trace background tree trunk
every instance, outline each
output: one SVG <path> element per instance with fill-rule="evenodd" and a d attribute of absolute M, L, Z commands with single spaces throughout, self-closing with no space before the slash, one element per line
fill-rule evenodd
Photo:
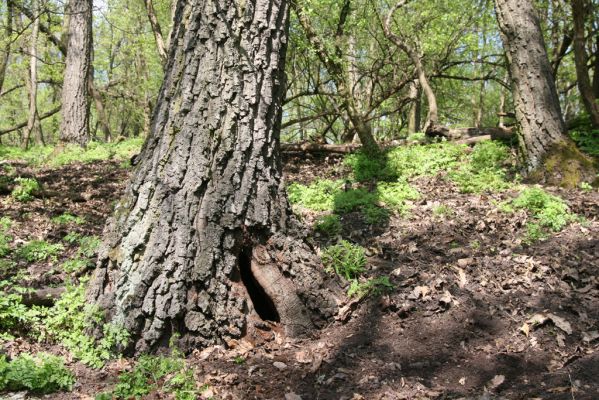
<path fill-rule="evenodd" d="M 287 38 L 288 7 L 286 0 L 248 0 L 242 6 L 231 0 L 180 0 L 177 6 L 171 56 L 153 117 L 151 133 L 140 155 L 141 162 L 107 229 L 98 264 L 88 295 L 107 311 L 107 319 L 126 328 L 132 335 L 131 351 L 150 351 L 168 343 L 174 333 L 180 334 L 179 345 L 184 351 L 216 343 L 229 343 L 251 333 L 255 322 L 265 320 L 280 321 L 288 334 L 299 334 L 318 325 L 336 311 L 335 297 L 326 287 L 319 260 L 301 238 L 287 202 L 280 164 L 279 133 L 285 84 L 284 66 Z"/>
<path fill-rule="evenodd" d="M 585 29 L 585 16 L 590 10 L 585 4 L 584 0 L 571 0 L 574 29 L 574 54 L 578 87 L 585 109 L 589 115 L 592 124 L 594 128 L 599 129 L 599 103 L 597 103 L 594 93 L 592 84 L 589 75 L 588 62 L 588 58 L 586 50 Z"/>
<path fill-rule="evenodd" d="M 558 97 L 537 15 L 530 0 L 496 0 L 496 13 L 501 35 L 509 65 L 516 116 L 520 129 L 518 137 L 525 174 L 533 180 L 570 187 L 575 186 L 582 180 L 592 180 L 596 178 L 592 162 L 581 153 L 567 136 L 566 128 L 561 112 Z"/>
<path fill-rule="evenodd" d="M 92 0 L 70 0 L 68 6 L 68 26 L 67 49 L 62 96 L 62 117 L 60 139 L 62 143 L 75 143 L 85 147 L 90 139 L 89 126 L 89 111 L 90 103 L 88 87 L 88 79 L 91 62 L 92 16 Z"/>
<path fill-rule="evenodd" d="M 32 22 L 32 29 L 30 41 L 29 56 L 29 73 L 27 81 L 27 85 L 29 101 L 28 122 L 23 136 L 22 147 L 26 149 L 28 148 L 32 133 L 38 139 L 38 143 L 43 142 L 40 123 L 37 106 L 37 87 L 38 83 L 37 74 L 37 51 L 40 21 L 39 18 L 39 10 L 37 6 L 37 2 L 34 0 L 32 3 L 32 10 L 36 18 Z"/>
<path fill-rule="evenodd" d="M 409 88 L 409 95 L 411 102 L 408 118 L 408 134 L 419 132 L 420 130 L 421 106 L 421 92 L 419 86 L 418 80 L 415 80 L 410 83 Z"/>
<path fill-rule="evenodd" d="M 7 0 L 6 7 L 5 24 L 4 31 L 6 43 L 5 43 L 1 52 L 0 53 L 0 94 L 3 93 L 3 88 L 10 57 L 12 44 L 13 22 L 13 5 L 12 0 Z"/>

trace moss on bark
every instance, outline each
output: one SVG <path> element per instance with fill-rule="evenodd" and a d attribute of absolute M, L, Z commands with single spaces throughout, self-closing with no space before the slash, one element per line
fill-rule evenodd
<path fill-rule="evenodd" d="M 582 182 L 591 182 L 596 184 L 597 178 L 597 166 L 589 157 L 585 155 L 578 149 L 573 141 L 566 139 L 554 144 L 548 151 L 539 167 L 528 175 L 527 180 L 535 182 L 569 188 L 577 187 Z"/>

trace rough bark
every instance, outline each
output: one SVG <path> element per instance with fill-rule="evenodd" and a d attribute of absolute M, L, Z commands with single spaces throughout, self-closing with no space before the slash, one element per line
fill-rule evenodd
<path fill-rule="evenodd" d="M 589 76 L 588 61 L 588 56 L 586 51 L 585 28 L 585 2 L 582 0 L 571 0 L 574 29 L 574 53 L 577 81 L 578 87 L 585 109 L 589 115 L 592 124 L 594 128 L 599 129 L 599 104 L 595 96 L 591 80 Z"/>
<path fill-rule="evenodd" d="M 518 136 L 523 166 L 523 173 L 531 179 L 551 184 L 574 187 L 582 180 L 595 180 L 595 173 L 591 161 L 579 152 L 566 134 L 566 127 L 561 113 L 559 101 L 538 18 L 530 0 L 496 0 L 496 13 L 501 35 L 509 65 L 516 116 L 520 128 Z"/>
<path fill-rule="evenodd" d="M 171 56 L 153 117 L 151 133 L 140 155 L 140 160 L 127 190 L 107 228 L 88 296 L 106 311 L 106 319 L 127 329 L 132 337 L 130 350 L 138 352 L 150 351 L 167 344 L 175 332 L 181 336 L 177 343 L 184 351 L 216 343 L 226 344 L 252 333 L 254 324 L 266 320 L 280 321 L 288 334 L 300 334 L 317 326 L 336 312 L 336 299 L 326 286 L 321 266 L 312 249 L 304 242 L 288 205 L 281 171 L 279 135 L 285 86 L 284 64 L 287 38 L 288 7 L 286 0 L 249 0 L 242 4 L 229 0 L 179 0 L 174 25 Z"/>
<path fill-rule="evenodd" d="M 74 143 L 85 147 L 90 139 L 89 126 L 89 114 L 90 102 L 88 86 L 88 79 L 91 61 L 92 0 L 69 0 L 67 15 L 69 19 L 68 28 L 67 49 L 62 94 L 62 118 L 60 132 L 60 142 L 65 143 Z"/>

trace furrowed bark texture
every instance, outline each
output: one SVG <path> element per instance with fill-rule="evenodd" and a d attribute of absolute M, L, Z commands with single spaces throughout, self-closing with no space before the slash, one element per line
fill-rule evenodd
<path fill-rule="evenodd" d="M 87 145 L 90 138 L 89 129 L 89 106 L 88 79 L 91 60 L 92 0 L 70 0 L 68 4 L 68 41 L 62 95 L 62 118 L 60 134 L 60 140 L 64 143 L 75 143 L 83 146 Z"/>
<path fill-rule="evenodd" d="M 253 319 L 279 320 L 289 335 L 301 334 L 320 324 L 336 312 L 335 296 L 327 288 L 318 258 L 302 238 L 288 206 L 281 172 L 279 138 L 282 99 L 285 88 L 284 63 L 287 38 L 288 6 L 286 0 L 258 0 L 239 2 L 228 0 L 179 0 L 166 75 L 154 114 L 151 133 L 140 155 L 141 159 L 127 190 L 107 228 L 97 267 L 88 296 L 107 311 L 107 320 L 123 326 L 132 334 L 131 350 L 138 352 L 151 351 L 167 343 L 174 333 L 180 334 L 179 347 L 186 350 L 241 338 L 251 330 Z"/>
<path fill-rule="evenodd" d="M 496 0 L 496 13 L 501 35 L 509 65 L 512 82 L 512 90 L 517 120 L 520 126 L 519 139 L 525 174 L 534 180 L 565 186 L 576 186 L 580 180 L 594 179 L 592 164 L 576 148 L 572 141 L 566 136 L 567 130 L 561 113 L 559 101 L 538 18 L 531 0 Z"/>

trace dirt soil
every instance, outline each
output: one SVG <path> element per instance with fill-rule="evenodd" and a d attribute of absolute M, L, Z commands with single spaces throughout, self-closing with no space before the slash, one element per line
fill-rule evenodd
<path fill-rule="evenodd" d="M 442 176 L 413 179 L 412 183 L 423 194 L 406 217 L 393 216 L 385 226 L 368 226 L 357 212 L 342 217 L 343 237 L 368 248 L 368 277 L 388 276 L 395 289 L 386 294 L 361 300 L 348 299 L 335 321 L 309 338 L 294 340 L 283 337 L 277 328 L 262 326 L 265 342 L 241 341 L 232 349 L 217 347 L 195 351 L 187 360 L 197 368 L 197 381 L 211 385 L 202 397 L 220 399 L 557 399 L 599 399 L 599 193 L 545 188 L 563 198 L 584 221 L 572 224 L 549 239 L 530 245 L 523 244 L 527 213 L 506 214 L 498 210 L 498 204 L 517 195 L 517 191 L 480 195 L 461 195 L 453 184 Z M 85 217 L 85 224 L 70 229 L 86 235 L 101 235 L 105 221 L 123 188 L 128 172 L 113 161 L 34 171 L 15 164 L 21 176 L 36 176 L 45 190 L 31 203 L 9 202 L 0 197 L 0 214 L 16 221 L 10 232 L 17 242 L 36 238 L 57 242 L 69 232 L 49 222 L 51 217 L 67 212 Z M 112 386 L 119 372 L 130 367 L 130 360 L 117 360 L 96 371 L 72 361 L 68 363 L 79 379 L 73 392 L 49 395 L 44 398 L 67 399 L 88 399 Z M 301 156 L 285 158 L 285 179 L 307 183 L 318 177 L 341 178 L 347 173 L 338 157 Z M 67 277 L 55 269 L 60 260 L 24 266 L 31 278 L 21 283 L 35 288 L 61 284 Z M 61 349 L 21 339 L 3 346 L 6 352 L 46 350 L 61 353 Z M 326 247 L 330 239 L 314 237 L 316 247 Z M 303 218 L 310 225 L 314 216 Z M 67 248 L 64 258 L 75 249 Z M 168 398 L 158 394 L 150 398 Z"/>

